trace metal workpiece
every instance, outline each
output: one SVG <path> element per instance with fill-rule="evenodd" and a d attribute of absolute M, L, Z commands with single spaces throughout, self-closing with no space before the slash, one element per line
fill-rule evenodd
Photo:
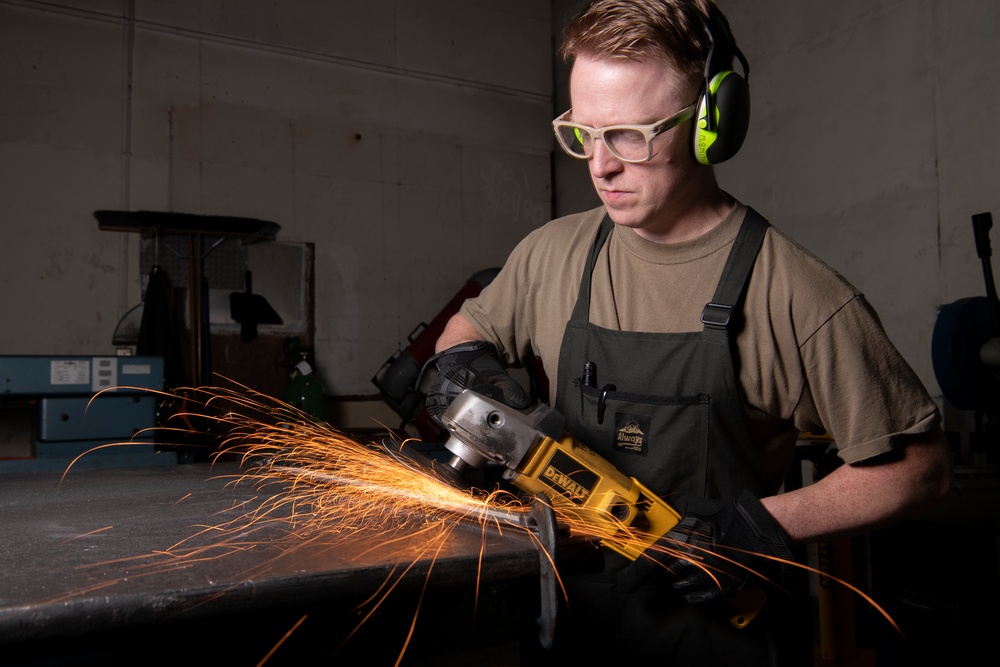
<path fill-rule="evenodd" d="M 72 470 L 63 480 L 59 474 L 9 474 L 0 485 L 0 511 L 5 519 L 0 551 L 5 573 L 0 582 L 0 662 L 21 666 L 12 656 L 31 657 L 22 664 L 37 664 L 52 652 L 91 648 L 96 651 L 159 649 L 174 658 L 151 664 L 178 664 L 185 642 L 167 646 L 171 638 L 202 638 L 204 657 L 217 650 L 219 664 L 254 664 L 306 613 L 310 619 L 292 637 L 318 635 L 312 655 L 332 654 L 340 640 L 354 632 L 361 617 L 355 610 L 390 580 L 394 589 L 379 606 L 379 624 L 373 618 L 338 654 L 338 658 L 365 656 L 383 648 L 389 658 L 367 664 L 392 664 L 419 607 L 421 624 L 412 641 L 434 643 L 437 628 L 470 626 L 463 636 L 487 642 L 498 627 L 483 628 L 491 605 L 509 610 L 530 609 L 537 601 L 539 558 L 534 538 L 523 530 L 499 530 L 492 519 L 479 525 L 457 520 L 438 552 L 428 554 L 424 520 L 419 516 L 379 547 L 378 538 L 361 531 L 292 543 L 281 538 L 294 524 L 275 523 L 275 527 L 239 537 L 235 549 L 207 549 L 204 556 L 176 566 L 157 567 L 154 555 L 193 537 L 205 524 L 224 523 L 236 508 L 251 508 L 262 492 L 252 484 L 232 484 L 240 472 L 236 464 L 216 463 L 125 469 Z M 218 638 L 240 636 L 238 644 Z"/>
<path fill-rule="evenodd" d="M 557 439 L 562 437 L 564 418 L 547 405 L 539 404 L 526 413 L 467 389 L 454 399 L 442 416 L 442 420 L 450 435 L 445 447 L 465 463 L 474 467 L 482 467 L 489 460 L 512 469 L 517 468 L 531 448 L 546 437 Z"/>

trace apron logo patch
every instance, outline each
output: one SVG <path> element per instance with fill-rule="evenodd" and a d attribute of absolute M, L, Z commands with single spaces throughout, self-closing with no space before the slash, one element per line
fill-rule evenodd
<path fill-rule="evenodd" d="M 615 437 L 614 446 L 615 450 L 644 456 L 647 455 L 650 426 L 650 418 L 646 416 L 623 413 L 616 413 L 615 420 Z"/>

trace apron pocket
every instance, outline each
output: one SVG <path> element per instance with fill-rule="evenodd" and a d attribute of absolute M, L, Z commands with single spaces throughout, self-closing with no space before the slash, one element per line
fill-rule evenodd
<path fill-rule="evenodd" d="M 612 463 L 624 474 L 639 479 L 657 494 L 691 493 L 705 495 L 709 449 L 709 421 L 711 413 L 711 398 L 706 393 L 687 396 L 661 396 L 619 391 L 611 385 L 597 388 L 579 384 L 581 403 L 580 423 L 575 428 L 584 432 L 571 432 Z"/>

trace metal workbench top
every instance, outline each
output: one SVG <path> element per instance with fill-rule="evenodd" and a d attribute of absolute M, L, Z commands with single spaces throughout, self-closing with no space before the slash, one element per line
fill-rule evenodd
<path fill-rule="evenodd" d="M 408 591 L 463 590 L 463 595 L 489 583 L 537 579 L 540 559 L 529 537 L 517 530 L 497 531 L 470 524 L 457 527 L 433 561 L 421 552 L 419 540 L 392 548 L 376 548 L 371 535 L 359 535 L 329 546 L 319 542 L 292 550 L 257 535 L 255 547 L 227 555 L 150 571 L 150 564 L 166 561 L 147 557 L 195 534 L 198 526 L 223 521 L 226 510 L 260 495 L 252 486 L 227 484 L 238 470 L 234 464 L 197 464 L 71 471 L 61 482 L 59 474 L 10 474 L 0 479 L 0 650 L 13 644 L 129 630 L 178 620 L 214 622 L 222 616 L 268 609 L 291 609 L 320 605 L 327 609 L 353 609 L 409 565 L 416 563 L 382 605 L 387 610 Z"/>

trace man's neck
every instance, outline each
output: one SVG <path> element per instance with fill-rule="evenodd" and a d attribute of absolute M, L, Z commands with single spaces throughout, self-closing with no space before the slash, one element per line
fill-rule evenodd
<path fill-rule="evenodd" d="M 665 244 L 687 241 L 700 237 L 720 224 L 733 209 L 735 202 L 733 198 L 717 187 L 710 197 L 702 196 L 687 203 L 679 202 L 667 212 L 669 217 L 664 216 L 658 225 L 633 229 L 639 236 L 653 242 Z"/>

